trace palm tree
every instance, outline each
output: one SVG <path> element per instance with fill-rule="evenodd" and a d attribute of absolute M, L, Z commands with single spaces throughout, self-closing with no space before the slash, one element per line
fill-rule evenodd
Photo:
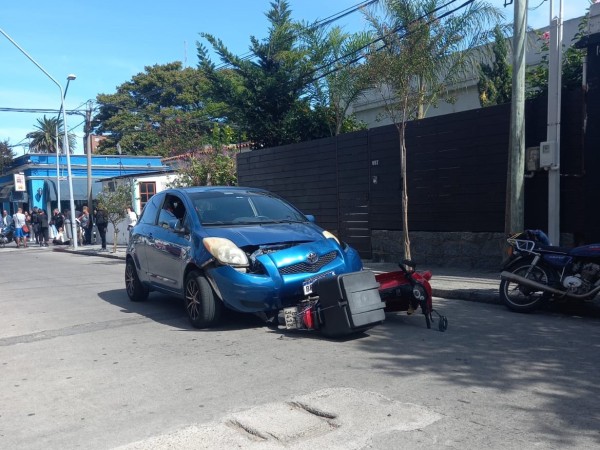
<path fill-rule="evenodd" d="M 63 152 L 64 134 L 62 120 L 55 117 L 49 118 L 49 119 L 44 115 L 43 119 L 37 119 L 36 131 L 30 132 L 25 136 L 30 139 L 29 149 L 31 152 L 44 153 L 56 153 L 57 131 L 58 129 L 58 145 L 61 152 Z M 72 153 L 76 144 L 76 136 L 70 132 L 68 135 L 70 153 Z"/>
<path fill-rule="evenodd" d="M 309 90 L 314 107 L 327 107 L 331 110 L 329 122 L 330 131 L 332 136 L 341 134 L 347 119 L 347 114 L 352 104 L 362 94 L 366 87 L 359 56 L 364 53 L 372 39 L 371 33 L 362 32 L 354 34 L 347 33 L 337 26 L 327 30 L 316 25 L 304 24 L 303 29 L 303 35 L 310 59 L 317 67 Z"/>
<path fill-rule="evenodd" d="M 368 56 L 367 65 L 371 85 L 380 94 L 386 116 L 393 122 L 399 132 L 400 162 L 402 192 L 403 255 L 406 260 L 411 258 L 408 230 L 408 202 L 406 168 L 406 125 L 408 121 L 423 118 L 427 108 L 441 100 L 452 101 L 451 88 L 464 81 L 466 77 L 477 72 L 477 64 L 482 55 L 482 45 L 488 42 L 488 32 L 502 17 L 499 11 L 484 1 L 470 0 L 450 6 L 447 0 L 384 0 L 378 4 L 383 14 L 366 11 L 366 18 L 378 42 Z"/>

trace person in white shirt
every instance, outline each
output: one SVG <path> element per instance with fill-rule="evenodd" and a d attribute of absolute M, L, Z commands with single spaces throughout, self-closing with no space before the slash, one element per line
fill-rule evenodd
<path fill-rule="evenodd" d="M 131 230 L 137 223 L 138 217 L 135 211 L 134 212 L 131 206 L 127 207 L 128 226 L 128 230 Z"/>
<path fill-rule="evenodd" d="M 23 228 L 26 224 L 26 218 L 22 211 L 22 208 L 18 208 L 17 213 L 13 217 L 13 222 L 15 229 L 14 235 L 16 244 L 18 249 L 22 243 L 24 247 L 27 247 L 27 239 L 26 235 L 23 230 Z"/>

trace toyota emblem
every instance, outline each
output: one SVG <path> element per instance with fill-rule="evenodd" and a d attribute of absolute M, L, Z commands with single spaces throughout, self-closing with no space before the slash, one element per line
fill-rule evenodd
<path fill-rule="evenodd" d="M 314 252 L 310 252 L 307 257 L 307 261 L 311 264 L 315 264 L 319 259 L 319 256 Z"/>

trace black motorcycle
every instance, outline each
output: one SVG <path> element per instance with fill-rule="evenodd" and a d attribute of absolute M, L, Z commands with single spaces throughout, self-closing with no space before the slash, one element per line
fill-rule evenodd
<path fill-rule="evenodd" d="M 5 228 L 0 228 L 0 248 L 4 248 L 6 244 L 12 242 L 14 233 L 14 229 L 11 227 L 3 227 Z"/>
<path fill-rule="evenodd" d="M 592 301 L 600 290 L 600 243 L 581 246 L 573 248 L 567 248 L 550 245 L 548 237 L 541 230 L 527 230 L 510 237 L 507 241 L 511 247 L 511 255 L 505 263 L 501 274 L 500 297 L 509 309 L 519 312 L 529 312 L 534 310 L 547 300 L 573 300 Z"/>

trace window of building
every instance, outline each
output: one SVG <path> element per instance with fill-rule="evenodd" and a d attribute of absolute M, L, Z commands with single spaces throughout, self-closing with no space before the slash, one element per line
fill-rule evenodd
<path fill-rule="evenodd" d="M 140 208 L 143 209 L 146 204 L 149 200 L 156 192 L 156 182 L 139 182 L 140 202 Z"/>

